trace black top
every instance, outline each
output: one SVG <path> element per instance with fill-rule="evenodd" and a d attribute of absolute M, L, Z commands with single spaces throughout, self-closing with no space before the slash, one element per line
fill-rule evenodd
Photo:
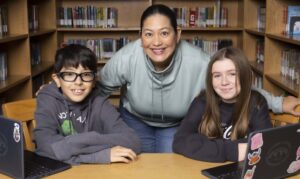
<path fill-rule="evenodd" d="M 213 162 L 238 161 L 238 143 L 247 143 L 247 138 L 240 139 L 233 141 L 230 140 L 230 135 L 232 127 L 231 122 L 232 121 L 231 117 L 233 112 L 234 104 L 230 104 L 222 102 L 220 102 L 220 107 L 221 125 L 224 129 L 223 137 L 216 139 L 210 139 L 206 136 L 198 132 L 198 127 L 202 119 L 205 109 L 206 103 L 205 96 L 203 95 L 195 98 L 190 107 L 188 112 L 186 116 L 183 120 L 174 138 L 173 147 L 174 152 L 178 153 L 190 158 L 198 160 Z M 251 103 L 252 104 L 251 115 L 249 123 L 248 134 L 255 130 L 273 127 L 270 120 L 269 112 L 266 100 L 262 95 L 257 92 L 252 90 Z"/>

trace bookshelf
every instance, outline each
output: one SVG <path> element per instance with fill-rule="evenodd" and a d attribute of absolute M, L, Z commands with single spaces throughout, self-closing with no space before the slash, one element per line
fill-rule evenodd
<path fill-rule="evenodd" d="M 78 0 L 74 1 L 70 0 L 63 0 L 59 1 L 56 1 L 56 5 L 57 9 L 62 8 L 74 8 L 76 6 L 88 7 L 86 6 L 103 7 L 112 7 L 116 8 L 118 12 L 117 27 L 111 28 L 96 28 L 98 27 L 86 28 L 78 27 L 74 28 L 57 26 L 58 44 L 69 40 L 70 39 L 90 39 L 113 38 L 126 37 L 131 41 L 139 38 L 140 17 L 142 13 L 149 5 L 156 4 L 164 4 L 173 8 L 179 8 L 210 7 L 214 6 L 215 2 L 208 0 L 203 0 L 199 1 L 191 0 L 182 1 L 176 0 L 127 0 L 125 4 L 122 0 L 107 1 L 103 0 L 93 1 Z M 243 0 L 221 0 L 222 6 L 228 9 L 228 22 L 227 27 L 213 27 L 209 28 L 205 27 L 182 27 L 182 39 L 191 39 L 195 37 L 202 38 L 209 41 L 221 39 L 231 39 L 234 46 L 242 46 L 243 34 L 243 16 L 237 16 L 235 15 L 243 13 Z M 119 97 L 120 93 L 114 93 L 111 97 L 112 104 L 118 105 Z M 99 68 L 105 65 L 107 60 L 103 59 L 99 59 Z M 60 14 L 56 16 L 60 18 Z"/>
<path fill-rule="evenodd" d="M 299 84 L 290 78 L 282 74 L 283 64 L 282 66 L 283 53 L 292 49 L 296 51 L 300 51 L 300 38 L 296 36 L 289 36 L 284 34 L 283 32 L 286 28 L 286 14 L 285 9 L 290 5 L 296 5 L 300 6 L 300 2 L 296 0 L 245 0 L 244 3 L 245 10 L 244 23 L 243 49 L 249 59 L 253 70 L 255 74 L 262 78 L 263 88 L 268 91 L 270 91 L 275 95 L 291 95 L 300 98 L 300 91 Z M 258 9 L 261 7 L 266 7 L 265 11 L 266 15 L 265 24 L 265 29 L 259 29 L 259 17 Z M 263 63 L 257 63 L 257 40 L 264 42 Z M 294 121 L 299 121 L 299 118 L 291 115 L 275 115 L 271 113 L 271 119 L 282 118 L 293 118 Z M 300 74 L 296 70 L 293 75 Z M 290 66 L 296 66 L 294 63 Z"/>
<path fill-rule="evenodd" d="M 127 37 L 130 41 L 139 38 L 139 29 L 140 17 L 142 13 L 149 5 L 161 3 L 173 8 L 182 8 L 209 7 L 214 6 L 215 1 L 207 0 L 125 0 L 95 0 L 91 1 L 81 0 L 3 0 L 0 5 L 8 8 L 8 24 L 9 34 L 0 38 L 0 53 L 5 50 L 8 60 L 8 79 L 0 82 L 0 102 L 2 97 L 7 101 L 34 97 L 35 91 L 41 83 L 46 83 L 50 78 L 51 71 L 53 66 L 55 50 L 64 42 L 70 39 L 96 39 L 111 38 L 116 39 L 122 37 Z M 221 6 L 228 9 L 227 27 L 182 27 L 182 39 L 191 39 L 196 37 L 208 40 L 231 39 L 233 46 L 243 48 L 243 49 L 250 61 L 254 72 L 262 81 L 263 88 L 271 92 L 276 95 L 289 94 L 300 98 L 300 91 L 299 86 L 280 77 L 281 51 L 286 48 L 300 49 L 300 38 L 283 36 L 281 32 L 285 29 L 282 19 L 284 15 L 283 12 L 284 7 L 288 5 L 300 5 L 297 0 L 221 0 Z M 74 6 L 88 7 L 86 6 L 103 7 L 112 7 L 117 9 L 117 27 L 104 28 L 94 27 L 85 28 L 79 27 L 74 28 L 70 27 L 62 27 L 57 24 L 60 16 L 58 9 L 61 7 L 76 7 Z M 39 28 L 33 31 L 29 29 L 29 24 L 28 19 L 30 15 L 30 9 L 33 5 L 38 7 Z M 41 63 L 31 66 L 31 58 L 32 54 L 31 47 L 35 43 L 39 44 L 40 58 Z M 258 7 L 265 7 L 265 29 L 257 29 L 262 26 L 258 24 L 259 14 Z M 263 43 L 263 63 L 257 63 L 257 49 L 255 48 L 258 41 Z M 113 103 L 117 105 L 120 92 L 115 92 L 111 98 Z M 99 69 L 105 65 L 108 59 L 99 59 Z"/>
<path fill-rule="evenodd" d="M 54 12 L 55 12 L 55 0 L 5 0 L 0 2 L 0 6 L 7 8 L 8 26 L 8 34 L 4 36 L 0 37 L 0 51 L 5 53 L 7 57 L 7 68 L 8 74 L 6 80 L 0 82 L 0 103 L 29 98 L 34 97 L 35 89 L 39 88 L 39 85 L 48 81 L 53 65 L 53 55 L 55 52 L 57 47 L 56 24 L 56 16 L 48 16 Z M 39 9 L 38 17 L 39 21 L 39 28 L 34 31 L 29 30 L 29 14 L 31 5 L 37 5 Z M 32 53 L 30 49 L 33 42 L 38 42 L 40 45 L 40 63 L 33 66 L 31 64 L 31 57 Z M 35 78 L 43 79 L 38 86 L 37 86 Z"/>

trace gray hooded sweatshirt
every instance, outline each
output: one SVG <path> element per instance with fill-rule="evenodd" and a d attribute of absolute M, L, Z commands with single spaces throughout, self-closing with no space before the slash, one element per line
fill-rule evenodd
<path fill-rule="evenodd" d="M 142 47 L 141 40 L 139 39 L 125 46 L 116 53 L 101 70 L 101 86 L 102 94 L 108 95 L 113 91 L 118 89 L 119 87 L 124 86 L 121 98 L 123 107 L 149 125 L 157 127 L 168 127 L 178 125 L 186 114 L 190 105 L 195 97 L 205 88 L 206 69 L 210 59 L 209 55 L 204 52 L 199 48 L 183 40 L 179 42 L 174 53 L 172 61 L 166 69 L 159 72 L 155 70 L 151 62 L 146 55 Z M 275 97 L 263 90 L 256 89 L 266 97 L 269 107 L 275 112 L 282 112 L 282 97 Z"/>
<path fill-rule="evenodd" d="M 73 164 L 86 163 L 110 163 L 110 148 L 116 146 L 121 146 L 132 149 L 136 154 L 140 153 L 140 145 L 139 140 L 135 132 L 124 123 L 116 109 L 109 103 L 107 99 L 99 95 L 99 89 L 95 88 L 92 91 L 82 103 L 73 103 L 65 99 L 56 84 L 53 83 L 46 86 L 39 92 L 37 99 L 37 108 L 35 113 L 35 117 L 37 125 L 34 131 L 35 139 L 37 145 L 36 152 L 38 154 L 63 161 Z"/>

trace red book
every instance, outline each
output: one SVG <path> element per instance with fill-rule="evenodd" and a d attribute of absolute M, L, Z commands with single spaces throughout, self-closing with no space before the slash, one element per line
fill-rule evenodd
<path fill-rule="evenodd" d="M 195 27 L 195 23 L 197 18 L 196 14 L 197 16 L 196 9 L 194 8 L 190 8 L 189 11 L 189 27 Z"/>

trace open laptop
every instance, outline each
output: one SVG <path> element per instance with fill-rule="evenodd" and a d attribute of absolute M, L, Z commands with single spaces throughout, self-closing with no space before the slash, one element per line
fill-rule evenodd
<path fill-rule="evenodd" d="M 296 124 L 290 125 L 261 130 L 253 132 L 248 136 L 248 143 L 246 155 L 244 161 L 211 168 L 202 170 L 202 174 L 210 178 L 239 179 L 241 178 L 246 179 L 251 179 L 249 178 L 258 179 L 265 179 L 282 178 L 290 176 L 300 174 L 300 123 Z"/>
<path fill-rule="evenodd" d="M 0 115 L 0 172 L 14 178 L 39 178 L 53 174 L 70 168 L 72 166 L 63 162 L 40 156 L 30 151 L 24 150 L 23 132 L 22 129 L 21 122 L 14 120 L 5 118 Z"/>

